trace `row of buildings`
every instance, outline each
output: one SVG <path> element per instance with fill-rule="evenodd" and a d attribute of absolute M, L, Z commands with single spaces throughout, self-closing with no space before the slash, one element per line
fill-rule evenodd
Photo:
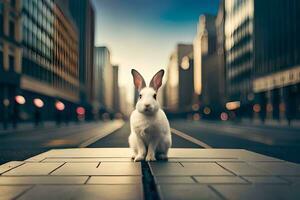
<path fill-rule="evenodd" d="M 79 117 L 89 119 L 98 118 L 101 113 L 109 111 L 118 111 L 117 101 L 112 101 L 119 95 L 112 92 L 118 93 L 118 66 L 111 66 L 109 51 L 104 47 L 94 47 L 95 17 L 93 6 L 89 0 L 0 0 L 0 7 L 0 114 L 0 121 L 6 125 L 11 120 L 14 124 L 20 120 L 31 120 L 35 118 L 43 118 L 43 120 L 73 120 Z M 103 96 L 103 91 L 109 94 Z"/>
<path fill-rule="evenodd" d="M 170 57 L 168 68 L 168 79 L 164 89 L 164 107 L 171 113 L 180 113 L 195 112 L 207 117 L 227 119 L 228 117 L 235 118 L 246 118 L 262 120 L 272 120 L 287 121 L 300 118 L 300 93 L 299 89 L 300 77 L 300 39 L 299 35 L 300 27 L 299 17 L 300 1 L 296 0 L 274 0 L 270 1 L 250 0 L 221 0 L 218 11 L 216 16 L 207 14 L 200 16 L 196 35 L 192 44 L 178 44 Z"/>

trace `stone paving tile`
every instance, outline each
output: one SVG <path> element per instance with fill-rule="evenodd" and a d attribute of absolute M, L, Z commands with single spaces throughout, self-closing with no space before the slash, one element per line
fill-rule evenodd
<path fill-rule="evenodd" d="M 116 162 L 103 162 L 99 164 L 97 163 L 66 163 L 65 165 L 51 173 L 51 175 L 141 175 L 141 168 L 140 163 L 128 162 L 122 162 L 122 164 L 120 167 L 120 163 Z"/>
<path fill-rule="evenodd" d="M 43 162 L 99 162 L 130 162 L 131 160 L 132 159 L 128 157 L 128 158 L 123 157 L 121 158 L 47 158 L 42 161 Z"/>
<path fill-rule="evenodd" d="M 231 162 L 235 162 L 240 161 L 236 158 L 208 158 L 186 158 L 188 159 L 182 158 L 170 158 L 169 157 L 168 162 L 216 162 L 221 161 L 228 162 L 226 161 Z"/>
<path fill-rule="evenodd" d="M 178 183 L 182 184 L 186 184 L 195 183 L 195 181 L 189 176 L 178 176 L 174 177 L 170 176 L 157 176 L 159 177 L 155 177 L 155 182 L 158 184 L 162 184 L 171 183 L 178 184 Z"/>
<path fill-rule="evenodd" d="M 30 188 L 32 186 L 0 186 L 0 200 L 4 200 L 13 199 L 22 193 Z"/>
<path fill-rule="evenodd" d="M 12 161 L 7 163 L 6 163 L 2 165 L 0 165 L 0 174 L 1 174 L 7 171 L 12 169 L 13 168 L 14 168 L 23 164 L 25 162 L 19 161 Z"/>
<path fill-rule="evenodd" d="M 209 184 L 247 184 L 247 182 L 239 177 L 237 176 L 194 176 L 194 177 L 198 183 Z"/>
<path fill-rule="evenodd" d="M 175 148 L 169 150 L 169 157 L 172 158 L 198 158 L 196 159 L 203 158 L 211 158 L 209 159 L 218 158 L 238 158 L 237 153 L 240 150 L 232 149 L 197 149 L 179 148 L 177 149 Z"/>
<path fill-rule="evenodd" d="M 87 184 L 142 184 L 142 180 L 141 176 L 93 176 L 88 180 Z"/>
<path fill-rule="evenodd" d="M 88 178 L 88 176 L 41 176 L 0 176 L 0 185 L 23 185 L 42 184 L 84 184 Z"/>
<path fill-rule="evenodd" d="M 30 158 L 24 161 L 39 162 L 47 158 L 79 158 L 101 158 L 130 158 L 132 154 L 132 150 L 129 148 L 75 148 L 71 149 L 58 149 L 50 150 L 46 152 Z"/>
<path fill-rule="evenodd" d="M 250 165 L 246 163 L 236 163 L 222 162 L 218 162 L 218 164 L 219 164 L 225 168 L 238 175 L 268 175 L 268 171 L 267 170 L 265 171 L 261 169 L 259 169 L 252 165 Z"/>
<path fill-rule="evenodd" d="M 204 185 L 192 184 L 163 184 L 158 186 L 160 193 L 161 199 L 164 200 L 198 200 L 202 199 L 213 200 L 219 200 L 220 198 L 208 187 Z"/>
<path fill-rule="evenodd" d="M 276 175 L 295 175 L 299 176 L 300 174 L 300 165 L 298 164 L 287 162 L 256 162 L 254 163 L 249 163 L 252 165 L 258 168 L 269 172 L 269 174 Z"/>
<path fill-rule="evenodd" d="M 299 199 L 300 165 L 287 162 L 245 150 L 235 149 L 170 149 L 169 162 L 150 162 L 149 164 L 162 199 L 182 199 L 186 200 L 193 199 L 257 199 Z M 131 152 L 130 148 L 100 148 L 92 149 L 81 148 L 75 149 L 52 150 L 41 154 L 22 162 L 11 162 L 0 166 L 0 198 L 11 199 L 17 195 L 22 194 L 18 199 L 119 199 L 143 199 L 143 190 L 141 170 L 141 163 L 135 163 L 130 160 Z"/>
<path fill-rule="evenodd" d="M 232 175 L 231 173 L 225 170 L 221 167 L 215 163 L 183 163 L 184 167 L 180 165 L 180 163 L 157 162 L 152 162 L 154 163 L 150 163 L 150 165 L 152 172 L 155 176 L 181 176 L 202 175 Z"/>
<path fill-rule="evenodd" d="M 21 175 L 46 175 L 50 173 L 52 171 L 64 164 L 65 163 L 26 163 L 9 171 L 1 175 L 12 175 L 16 176 Z"/>
<path fill-rule="evenodd" d="M 169 150 L 169 157 L 172 158 L 207 158 L 214 159 L 212 158 L 232 159 L 237 159 L 243 161 L 282 161 L 282 160 L 260 154 L 242 149 L 198 149 L 178 148 L 174 148 Z"/>
<path fill-rule="evenodd" d="M 288 182 L 280 178 L 273 176 L 245 176 L 242 178 L 244 178 L 250 182 L 252 183 L 259 184 L 288 184 Z"/>
<path fill-rule="evenodd" d="M 35 199 L 52 200 L 66 199 L 79 200 L 87 199 L 92 200 L 102 200 L 100 199 L 107 200 L 105 199 L 114 200 L 139 200 L 143 199 L 143 194 L 141 185 L 131 184 L 133 185 L 65 185 L 61 186 L 51 185 L 40 185 L 36 186 L 29 191 L 23 195 L 17 200 L 31 200 Z"/>
<path fill-rule="evenodd" d="M 214 188 L 219 192 L 227 199 L 234 200 L 241 200 L 239 199 L 246 200 L 296 200 L 300 199 L 300 193 L 299 186 L 293 185 L 295 186 L 285 185 L 213 185 L 212 187 Z"/>

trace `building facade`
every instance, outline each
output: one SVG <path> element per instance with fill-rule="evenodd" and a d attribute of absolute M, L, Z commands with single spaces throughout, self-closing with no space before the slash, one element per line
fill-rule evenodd
<path fill-rule="evenodd" d="M 94 63 L 94 40 L 95 18 L 94 9 L 92 5 L 90 0 L 71 0 L 69 3 L 70 12 L 76 24 L 78 30 L 79 38 L 79 68 L 80 90 L 80 94 L 81 102 L 84 102 L 87 106 L 92 105 L 94 97 L 93 91 L 95 91 L 93 88 L 95 84 L 93 82 L 94 66 L 93 61 Z"/>
<path fill-rule="evenodd" d="M 95 60 L 94 69 L 102 73 L 95 73 L 94 76 L 98 76 L 99 84 L 95 84 L 95 87 L 100 87 L 98 88 L 94 88 L 97 93 L 97 99 L 100 100 L 100 104 L 101 104 L 103 108 L 110 112 L 113 112 L 113 104 L 114 94 L 113 87 L 114 89 L 113 78 L 113 68 L 111 63 L 110 52 L 108 48 L 103 46 L 101 47 L 95 47 Z"/>
<path fill-rule="evenodd" d="M 241 1 L 239 0 L 232 0 L 228 1 L 225 1 L 225 55 L 226 75 L 227 97 L 228 102 L 240 102 L 241 108 L 240 108 L 242 113 L 251 113 L 247 110 L 250 106 L 252 98 L 253 100 L 252 89 L 252 74 L 254 63 L 254 36 L 253 32 L 254 28 L 254 0 Z"/>
<path fill-rule="evenodd" d="M 11 120 L 12 113 L 18 109 L 14 101 L 14 98 L 18 92 L 19 87 L 22 68 L 21 64 L 22 62 L 22 50 L 21 46 L 22 42 L 21 27 L 21 18 L 22 8 L 21 1 L 1 1 L 0 4 L 0 89 L 1 87 L 0 94 L 0 110 L 1 114 L 0 119 L 2 121 L 5 128 L 7 127 L 7 123 Z"/>
<path fill-rule="evenodd" d="M 197 34 L 194 40 L 194 84 L 194 88 L 197 99 L 195 103 L 199 104 L 200 110 L 209 110 L 209 112 L 203 112 L 207 115 L 210 115 L 210 117 L 218 117 L 223 110 L 224 92 L 224 67 L 222 63 L 222 40 L 223 39 L 216 36 L 220 37 L 222 30 L 222 16 L 221 18 L 222 13 L 219 13 L 217 19 L 215 16 L 206 14 L 199 17 L 199 22 L 198 27 Z"/>
<path fill-rule="evenodd" d="M 55 103 L 60 100 L 64 105 L 64 112 L 63 116 L 65 120 L 76 118 L 75 112 L 76 106 L 80 104 L 79 93 L 79 77 L 78 54 L 78 39 L 77 30 L 70 17 L 67 13 L 66 9 L 52 0 L 40 0 L 42 1 L 29 0 L 17 1 L 4 1 L 0 2 L 1 8 L 4 14 L 2 19 L 3 23 L 3 32 L 7 35 L 0 38 L 4 43 L 1 53 L 3 64 L 1 64 L 1 88 L 5 88 L 2 98 L 6 103 L 7 114 L 13 120 L 31 120 L 39 112 L 46 121 L 55 118 Z M 5 41 L 7 37 L 10 38 L 9 45 L 16 44 L 16 46 L 8 48 Z M 2 76 L 7 77 L 6 70 L 12 76 L 9 81 L 2 78 Z M 22 102 L 18 102 L 17 96 L 21 96 Z M 35 105 L 36 99 L 43 104 Z M 15 16 L 16 20 L 12 21 L 11 16 Z M 42 109 L 47 109 L 47 112 L 42 113 Z M 9 14 L 12 10 L 15 14 Z M 8 83 L 9 88 L 5 89 Z M 10 42 L 15 40 L 15 43 Z M 14 82 L 11 85 L 10 81 Z"/>
<path fill-rule="evenodd" d="M 175 51 L 171 54 L 169 62 L 167 69 L 167 81 L 165 87 L 166 87 L 165 92 L 165 101 L 164 99 L 166 109 L 172 112 L 186 112 L 191 109 L 194 89 L 193 88 L 194 81 L 193 70 L 193 46 L 190 44 L 177 44 Z"/>
<path fill-rule="evenodd" d="M 113 109 L 114 113 L 116 113 L 120 112 L 120 98 L 119 81 L 119 74 L 118 76 L 119 71 L 119 67 L 118 65 L 114 65 L 112 66 L 113 70 L 113 80 L 112 78 L 113 82 Z"/>
<path fill-rule="evenodd" d="M 300 4 L 298 0 L 292 0 L 282 1 L 278 0 L 272 1 L 272 9 L 270 9 L 270 1 L 246 0 L 248 1 L 232 0 L 230 1 L 225 1 L 225 48 L 227 89 L 229 101 L 240 101 L 241 107 L 239 113 L 241 117 L 258 118 L 262 120 L 276 120 L 283 121 L 295 119 L 299 119 L 299 44 L 299 39 L 298 34 L 300 25 L 298 21 Z"/>
<path fill-rule="evenodd" d="M 272 7 L 268 12 L 264 12 L 269 6 L 268 2 L 262 1 L 254 1 L 254 25 L 253 32 L 255 40 L 253 44 L 255 49 L 254 53 L 253 82 L 253 87 L 254 99 L 253 108 L 260 108 L 260 112 L 253 112 L 263 120 L 274 120 L 282 122 L 300 119 L 300 37 L 299 39 L 300 25 L 299 21 L 300 15 L 299 11 L 300 7 L 300 2 L 296 0 L 285 0 L 287 1 L 273 0 Z"/>

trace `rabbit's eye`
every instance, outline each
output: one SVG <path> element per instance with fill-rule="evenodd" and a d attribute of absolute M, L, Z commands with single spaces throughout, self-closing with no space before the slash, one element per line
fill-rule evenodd
<path fill-rule="evenodd" d="M 142 97 L 141 93 L 139 96 L 139 99 L 143 98 Z"/>
<path fill-rule="evenodd" d="M 153 98 L 156 99 L 157 95 L 155 94 L 154 93 Z"/>

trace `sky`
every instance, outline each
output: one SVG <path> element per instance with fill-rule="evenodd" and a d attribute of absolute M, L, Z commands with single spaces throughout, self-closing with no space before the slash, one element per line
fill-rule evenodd
<path fill-rule="evenodd" d="M 94 6 L 96 18 L 95 25 L 95 46 L 106 46 L 110 49 L 111 55 L 111 59 L 113 64 L 119 65 L 119 86 L 127 85 L 132 83 L 132 78 L 130 72 L 132 68 L 138 69 L 145 78 L 147 84 L 158 69 L 166 69 L 170 55 L 174 50 L 177 43 L 191 43 L 196 34 L 198 20 L 200 15 L 205 13 L 216 14 L 218 8 L 219 0 L 92 0 Z"/>

